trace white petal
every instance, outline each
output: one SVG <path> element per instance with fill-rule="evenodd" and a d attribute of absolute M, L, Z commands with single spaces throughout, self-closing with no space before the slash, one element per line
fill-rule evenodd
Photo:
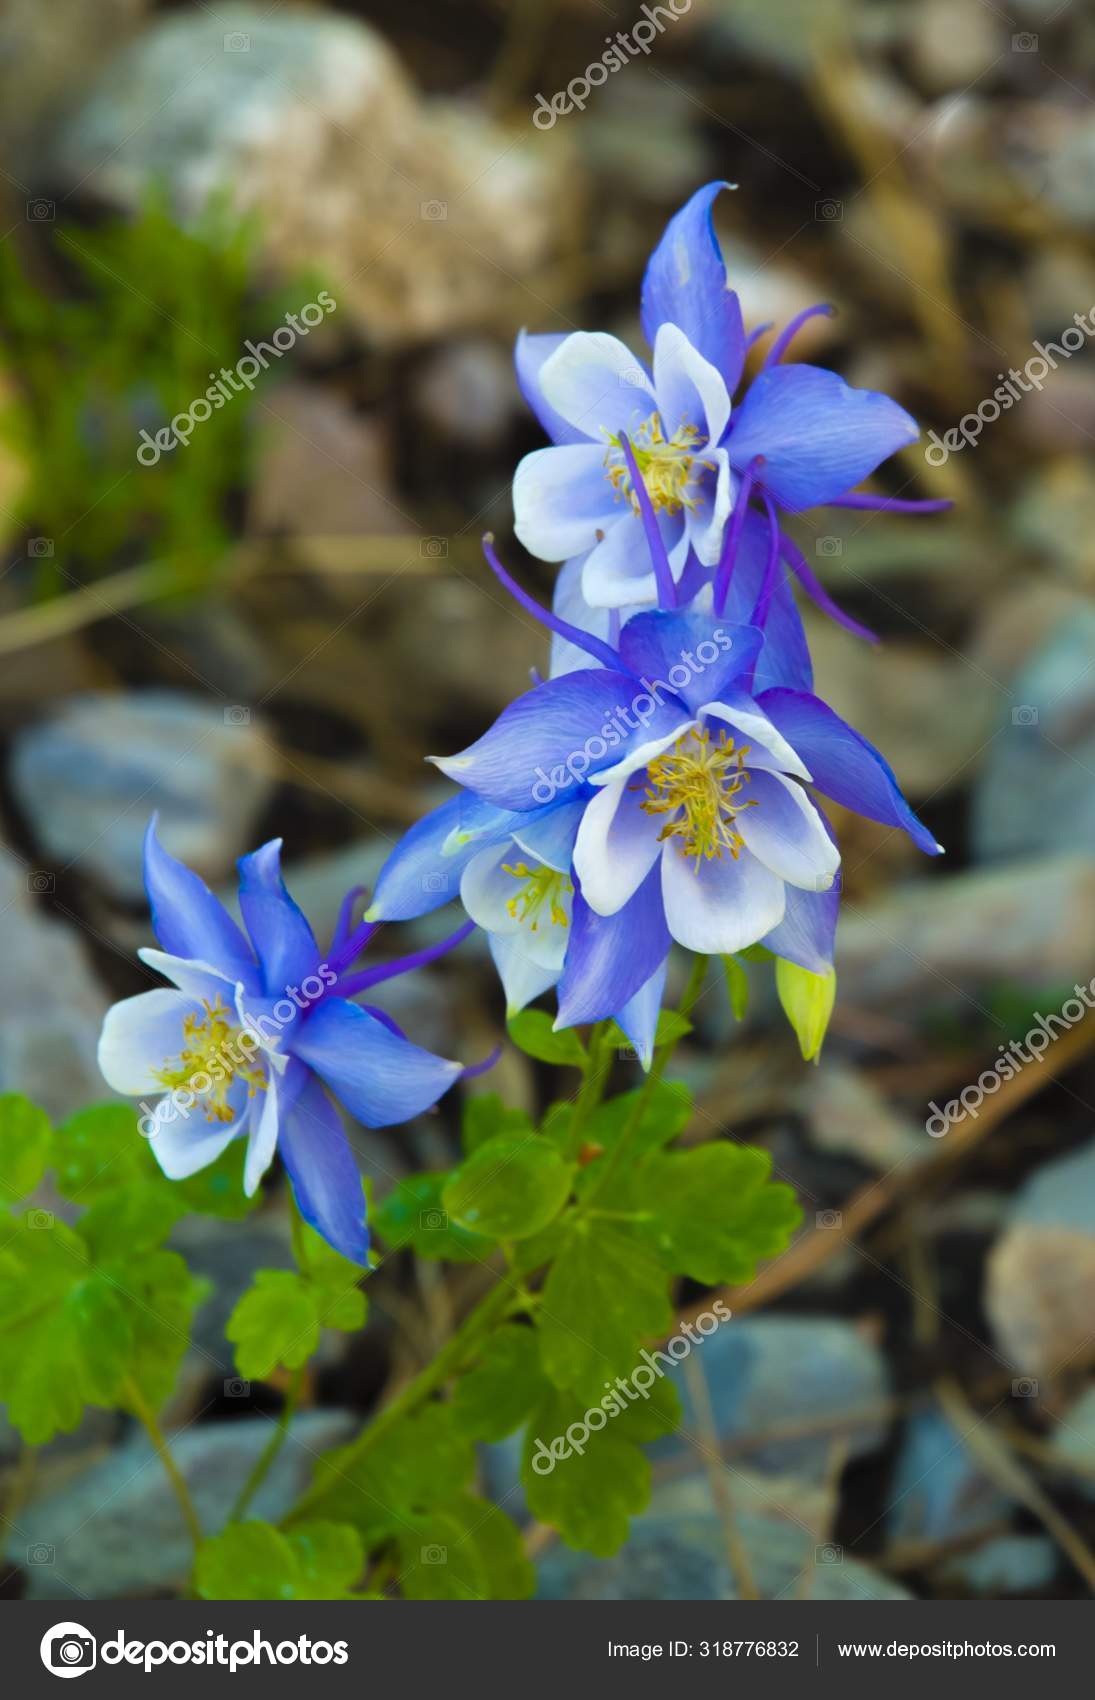
<path fill-rule="evenodd" d="M 534 556 L 551 561 L 561 561 L 591 549 L 596 544 L 598 531 L 605 531 L 625 511 L 606 475 L 603 449 L 592 444 L 548 447 L 525 456 L 518 465 L 513 482 L 514 531 L 521 542 Z"/>
<path fill-rule="evenodd" d="M 232 1124 L 210 1124 L 198 1114 L 187 1117 L 180 1115 L 173 1121 L 166 1120 L 149 1142 L 152 1152 L 166 1177 L 173 1180 L 187 1179 L 216 1160 L 227 1146 L 242 1130 L 246 1121 L 246 1112 Z"/>
<path fill-rule="evenodd" d="M 655 604 L 658 599 L 657 584 L 641 518 L 627 505 L 586 558 L 581 581 L 583 597 L 594 608 L 634 608 Z M 688 533 L 683 514 L 673 514 L 663 511 L 656 517 L 667 551 L 674 580 L 679 581 L 688 554 Z"/>
<path fill-rule="evenodd" d="M 666 820 L 643 811 L 644 789 L 642 777 L 631 781 L 623 777 L 604 787 L 585 808 L 574 849 L 574 867 L 586 902 L 598 915 L 614 915 L 634 894 L 659 855 L 659 834 Z"/>
<path fill-rule="evenodd" d="M 489 934 L 488 944 L 502 983 L 507 1003 L 507 1019 L 516 1014 L 535 998 L 555 984 L 562 967 L 547 967 L 532 958 L 525 949 L 523 938 L 501 937 Z"/>
<path fill-rule="evenodd" d="M 217 997 L 231 1005 L 235 1002 L 236 978 L 205 962 L 195 959 L 184 959 L 146 946 L 137 952 L 140 960 L 171 981 L 193 1000 L 213 1002 Z"/>
<path fill-rule="evenodd" d="M 784 884 L 745 849 L 735 859 L 728 854 L 708 861 L 686 856 L 675 840 L 671 840 L 664 846 L 662 861 L 662 890 L 669 933 L 682 945 L 701 954 L 730 954 L 757 942 L 783 919 L 786 901 Z"/>
<path fill-rule="evenodd" d="M 715 566 L 720 558 L 726 527 L 731 510 L 731 482 L 729 461 L 725 450 L 717 449 L 708 452 L 704 458 L 715 461 L 716 473 L 705 473 L 705 482 L 700 505 L 697 509 L 688 511 L 686 522 L 689 539 L 703 566 Z"/>
<path fill-rule="evenodd" d="M 177 1058 L 182 1047 L 184 1018 L 195 1008 L 194 999 L 172 988 L 158 988 L 118 1002 L 107 1011 L 98 1046 L 98 1064 L 105 1081 L 116 1092 L 128 1097 L 165 1091 L 159 1073 Z"/>
<path fill-rule="evenodd" d="M 757 806 L 746 808 L 737 818 L 737 827 L 753 855 L 777 876 L 802 889 L 819 892 L 829 890 L 840 864 L 840 854 L 830 838 L 816 808 L 797 783 L 778 774 L 757 771 L 743 793 Z"/>
<path fill-rule="evenodd" d="M 700 711 L 700 717 L 712 715 L 744 733 L 750 740 L 750 752 L 746 759 L 746 767 L 790 773 L 808 782 L 813 777 L 798 755 L 754 701 L 743 693 L 727 692 L 722 700 L 705 704 Z"/>
<path fill-rule="evenodd" d="M 490 934 L 511 935 L 520 931 L 520 922 L 507 906 L 521 890 L 521 881 L 503 869 L 505 861 L 515 866 L 520 859 L 510 839 L 501 848 L 496 844 L 479 853 L 469 862 L 462 875 L 460 887 L 461 902 L 471 919 Z"/>
<path fill-rule="evenodd" d="M 249 1121 L 250 1133 L 244 1171 L 244 1191 L 246 1196 L 253 1196 L 275 1153 L 279 1124 L 277 1075 L 269 1073 L 266 1090 L 256 1095 L 249 1103 Z"/>
<path fill-rule="evenodd" d="M 731 405 L 726 385 L 718 370 L 699 353 L 676 325 L 666 322 L 658 328 L 654 352 L 654 387 L 665 433 L 670 439 L 683 423 L 697 428 L 708 443 L 718 444 L 729 421 Z"/>
<path fill-rule="evenodd" d="M 605 432 L 611 435 L 632 431 L 655 410 L 655 389 L 639 361 L 620 340 L 604 332 L 576 332 L 565 340 L 540 368 L 540 388 L 545 399 L 569 423 L 594 440 L 601 440 Z"/>

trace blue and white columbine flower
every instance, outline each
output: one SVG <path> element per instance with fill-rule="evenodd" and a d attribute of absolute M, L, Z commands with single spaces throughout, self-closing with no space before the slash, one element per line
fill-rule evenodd
<path fill-rule="evenodd" d="M 513 1016 L 539 995 L 557 986 L 563 1026 L 593 1018 L 582 1013 L 591 998 L 603 1004 L 607 986 L 621 994 L 607 1012 L 628 1036 L 644 1066 L 649 1066 L 664 986 L 666 952 L 638 941 L 632 913 L 605 923 L 590 910 L 575 887 L 572 865 L 574 843 L 586 802 L 596 794 L 589 786 L 579 786 L 579 793 L 524 811 L 500 809 L 462 791 L 427 815 L 408 832 L 382 869 L 367 920 L 404 920 L 421 916 L 458 896 L 469 916 L 484 930 L 505 993 L 507 1018 Z M 621 951 L 629 958 L 624 972 L 615 960 Z"/>
<path fill-rule="evenodd" d="M 145 883 L 160 949 L 142 949 L 141 959 L 173 984 L 115 1003 L 106 1016 L 99 1046 L 99 1068 L 114 1091 L 144 1100 L 142 1127 L 166 1176 L 184 1179 L 214 1161 L 235 1138 L 247 1138 L 244 1189 L 252 1195 L 277 1152 L 285 1164 L 301 1214 L 338 1252 L 365 1263 L 368 1240 L 361 1178 L 330 1093 L 359 1121 L 372 1128 L 400 1123 L 432 1106 L 462 1072 L 461 1066 L 413 1045 L 385 1012 L 350 1001 L 381 981 L 420 965 L 465 937 L 470 925 L 437 948 L 371 969 L 352 968 L 376 927 L 351 924 L 358 891 L 348 893 L 329 953 L 322 956 L 309 923 L 283 886 L 278 839 L 239 860 L 239 899 L 246 935 L 196 874 L 165 852 L 151 822 L 145 841 Z"/>
<path fill-rule="evenodd" d="M 814 790 L 863 815 L 903 830 L 929 855 L 941 849 L 906 804 L 892 773 L 878 752 L 810 691 L 786 685 L 757 688 L 756 666 L 764 638 L 755 627 L 725 628 L 708 609 L 639 613 L 622 626 L 616 650 L 572 630 L 569 639 L 593 647 L 598 664 L 541 683 L 511 704 L 480 740 L 437 766 L 476 795 L 477 804 L 531 819 L 549 790 L 551 812 L 577 822 L 568 876 L 573 886 L 571 931 L 560 988 L 560 1026 L 613 1014 L 663 967 L 672 939 L 697 953 L 733 953 L 757 943 L 817 974 L 830 969 L 839 898 L 839 853 L 811 794 Z M 620 730 L 620 704 L 645 701 L 639 722 Z M 699 656 L 704 666 L 681 665 Z M 483 878 L 497 879 L 484 862 Z"/>
<path fill-rule="evenodd" d="M 723 612 L 736 556 L 749 530 L 768 528 L 777 554 L 826 612 L 862 633 L 829 599 L 797 547 L 780 529 L 779 513 L 826 506 L 932 512 L 950 503 L 907 501 L 854 491 L 854 487 L 920 432 L 909 414 L 885 394 L 852 388 L 834 372 L 807 364 L 780 363 L 804 320 L 832 310 L 822 303 L 799 314 L 771 344 L 757 374 L 731 412 L 730 403 L 741 381 L 747 349 L 769 326 L 746 337 L 738 298 L 730 287 L 712 220 L 712 203 L 725 184 L 716 182 L 699 189 L 670 222 L 647 267 L 642 290 L 642 330 L 655 352 L 653 379 L 614 338 L 585 334 L 520 336 L 516 352 L 517 376 L 524 395 L 555 447 L 529 455 L 519 466 L 514 485 L 515 531 L 530 552 L 550 561 L 582 557 L 581 588 L 588 605 L 616 608 L 658 601 L 648 555 L 640 546 L 638 494 L 625 460 L 620 434 L 627 432 L 678 581 L 690 543 L 701 566 L 716 569 L 715 608 Z"/>

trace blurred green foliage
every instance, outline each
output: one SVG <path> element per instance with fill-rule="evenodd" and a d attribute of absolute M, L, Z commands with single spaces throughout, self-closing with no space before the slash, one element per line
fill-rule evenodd
<path fill-rule="evenodd" d="M 180 587 L 199 590 L 214 577 L 232 532 L 232 497 L 247 486 L 250 420 L 258 392 L 242 390 L 151 466 L 137 461 L 142 428 L 152 436 L 205 392 L 222 367 L 235 368 L 249 337 L 268 336 L 289 309 L 313 297 L 316 279 L 291 279 L 274 291 L 256 276 L 256 224 L 232 212 L 223 196 L 214 197 L 192 229 L 180 228 L 159 190 L 147 198 L 138 217 L 93 229 L 57 227 L 49 253 L 20 259 L 12 243 L 0 245 L 0 338 L 12 391 L 0 416 L 0 433 L 29 472 L 16 517 L 46 543 L 29 545 L 32 598 L 47 599 L 127 561 L 169 561 L 179 572 Z"/>

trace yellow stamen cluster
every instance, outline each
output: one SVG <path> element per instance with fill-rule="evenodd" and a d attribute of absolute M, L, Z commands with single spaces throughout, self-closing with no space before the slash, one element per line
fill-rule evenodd
<path fill-rule="evenodd" d="M 506 905 L 510 915 L 524 925 L 527 921 L 532 932 L 538 931 L 546 908 L 549 918 L 549 925 L 567 927 L 569 923 L 563 900 L 574 891 L 572 883 L 565 874 L 542 864 L 530 869 L 523 861 L 512 864 L 502 864 L 503 871 L 524 882 L 522 887 Z"/>
<path fill-rule="evenodd" d="M 655 412 L 629 435 L 635 462 L 646 486 L 654 510 L 676 514 L 683 508 L 695 509 L 699 498 L 688 489 L 695 472 L 703 468 L 714 469 L 713 461 L 697 461 L 696 450 L 702 435 L 695 426 L 683 422 L 670 438 L 666 437 L 660 414 Z M 606 474 L 618 498 L 627 499 L 636 515 L 641 512 L 619 436 L 610 435 L 608 439 L 611 446 L 605 457 Z"/>
<path fill-rule="evenodd" d="M 659 835 L 659 842 L 679 836 L 685 855 L 706 860 L 721 858 L 725 849 L 736 860 L 745 844 L 735 818 L 748 807 L 756 807 L 756 799 L 735 801 L 750 776 L 743 765 L 750 746 L 737 747 L 730 733 L 722 730 L 713 742 L 707 727 L 689 729 L 669 750 L 650 763 L 647 769 L 648 787 L 641 808 L 651 815 L 671 815 Z"/>
<path fill-rule="evenodd" d="M 229 1090 L 237 1078 L 247 1082 L 249 1097 L 266 1087 L 265 1073 L 254 1061 L 255 1044 L 249 1035 L 247 1043 L 241 1043 L 242 1029 L 235 1023 L 219 995 L 211 1002 L 203 1000 L 203 1016 L 191 1011 L 183 1020 L 183 1046 L 177 1058 L 168 1062 L 155 1076 L 167 1090 L 185 1090 L 202 1099 L 206 1120 L 228 1124 L 236 1114 L 227 1102 Z"/>

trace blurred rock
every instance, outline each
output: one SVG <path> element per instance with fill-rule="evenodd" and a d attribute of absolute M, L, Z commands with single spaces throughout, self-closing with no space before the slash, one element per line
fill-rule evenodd
<path fill-rule="evenodd" d="M 944 1587 L 958 1588 L 977 1597 L 996 1597 L 1006 1595 L 1026 1595 L 1042 1591 L 1052 1583 L 1058 1571 L 1058 1549 L 1048 1536 L 1020 1534 L 996 1537 L 969 1553 L 957 1555 L 938 1568 L 938 1579 Z"/>
<path fill-rule="evenodd" d="M 1013 1505 L 983 1473 L 964 1445 L 962 1437 L 936 1406 L 914 1412 L 906 1424 L 889 1494 L 891 1505 L 886 1521 L 887 1534 L 893 1542 L 932 1543 L 950 1541 L 1009 1519 Z"/>
<path fill-rule="evenodd" d="M 730 1600 L 740 1598 L 727 1562 L 725 1530 L 716 1515 L 661 1517 L 650 1514 L 638 1520 L 626 1545 L 612 1559 L 597 1559 L 556 1546 L 539 1562 L 538 1600 Z M 873 1568 L 854 1559 L 834 1543 L 817 1543 L 809 1530 L 750 1512 L 741 1512 L 735 1519 L 761 1598 L 796 1597 L 825 1600 L 900 1600 L 912 1598 L 906 1589 Z"/>
<path fill-rule="evenodd" d="M 1090 1500 L 1095 1501 L 1095 1385 L 1087 1388 L 1062 1414 L 1051 1438 L 1050 1450 L 1062 1466 L 1069 1471 L 1076 1490 Z"/>
<path fill-rule="evenodd" d="M 470 107 L 421 100 L 385 38 L 360 21 L 323 10 L 225 3 L 214 13 L 176 12 L 158 21 L 109 67 L 64 128 L 52 166 L 64 185 L 111 204 L 134 208 L 151 180 L 165 182 L 182 217 L 193 219 L 216 188 L 228 187 L 237 207 L 259 215 L 267 255 L 286 273 L 321 273 L 340 305 L 377 341 L 399 343 L 467 325 L 519 322 L 524 313 L 514 282 L 550 257 L 575 205 L 575 164 L 562 171 L 557 150 L 550 165 L 530 132 L 513 137 Z"/>
<path fill-rule="evenodd" d="M 1095 492 L 1092 488 L 1089 463 L 1084 455 L 1076 454 L 1053 461 L 1025 484 L 1011 514 L 1017 538 L 1023 545 L 1065 573 L 1069 579 L 1086 591 L 1095 590 Z M 1090 379 L 1079 377 L 1089 404 L 1091 396 Z M 1088 434 L 1095 435 L 1095 413 Z"/>
<path fill-rule="evenodd" d="M 1022 1378 L 1053 1378 L 1066 1368 L 1079 1369 L 1092 1355 L 1091 1317 L 1095 1308 L 1095 1145 L 1094 1141 L 1076 1152 L 1042 1165 L 1020 1188 L 1009 1209 L 1006 1229 L 987 1261 L 984 1304 L 999 1346 Z"/>
<path fill-rule="evenodd" d="M 91 8 L 82 0 L 52 0 L 48 8 L 36 0 L 7 0 L 0 21 L 0 64 L 18 71 L 4 76 L 4 97 L 0 107 L 0 132 L 8 165 L 29 173 L 36 165 L 35 152 L 41 145 L 41 133 L 55 125 L 60 111 L 86 88 L 88 75 L 132 33 L 150 8 L 150 0 L 100 0 Z"/>
<path fill-rule="evenodd" d="M 845 1321 L 819 1316 L 745 1316 L 723 1324 L 696 1349 L 696 1358 L 706 1378 L 716 1425 L 722 1440 L 755 1469 L 796 1476 L 807 1482 L 824 1478 L 836 1439 L 853 1458 L 874 1451 L 883 1443 L 889 1424 L 883 1408 L 893 1391 L 888 1368 L 879 1350 L 861 1333 Z M 697 1436 L 697 1419 L 683 1370 L 669 1372 L 679 1388 L 684 1408 L 683 1429 Z M 663 1457 L 687 1444 L 680 1434 L 657 1443 L 652 1455 Z M 820 1430 L 779 1438 L 779 1429 Z"/>
<path fill-rule="evenodd" d="M 75 873 L 92 877 L 116 897 L 140 901 L 143 895 L 142 842 L 151 813 L 160 811 L 159 833 L 166 848 L 211 881 L 223 876 L 237 856 L 249 847 L 253 825 L 270 792 L 263 737 L 243 705 L 216 706 L 197 698 L 162 689 L 115 695 L 86 694 L 67 700 L 52 721 L 22 729 L 13 742 L 10 773 L 13 790 L 51 867 L 47 876 Z"/>
<path fill-rule="evenodd" d="M 852 1003 L 885 1008 L 968 1007 L 975 986 L 1005 981 L 1038 989 L 1090 977 L 1090 963 L 1095 957 L 1095 861 L 1082 855 L 1028 859 L 997 870 L 972 872 L 914 882 L 878 903 L 844 912 L 839 928 L 841 993 Z"/>
<path fill-rule="evenodd" d="M 52 906 L 56 885 L 53 873 L 25 868 L 16 857 L 0 848 L 0 950 L 5 968 L 0 983 L 0 1091 L 21 1091 L 59 1120 L 90 1102 L 109 1096 L 95 1061 L 98 1035 L 109 1000 L 90 968 L 84 945 L 70 923 Z"/>
<path fill-rule="evenodd" d="M 479 336 L 446 343 L 433 352 L 417 371 L 412 384 L 412 399 L 424 423 L 463 448 L 484 449 L 499 443 L 513 416 L 522 405 L 510 356 L 493 340 Z"/>
<path fill-rule="evenodd" d="M 972 794 L 972 836 L 975 853 L 983 860 L 999 860 L 1058 850 L 1089 850 L 1095 841 L 1095 672 L 1095 607 L 1078 607 L 1068 619 L 1053 630 L 1015 678 L 1009 712 L 987 752 Z"/>
<path fill-rule="evenodd" d="M 894 1165 L 910 1159 L 921 1160 L 931 1154 L 922 1130 L 895 1111 L 860 1071 L 836 1059 L 828 1059 L 826 1068 L 810 1070 L 795 1096 L 810 1125 L 813 1142 L 820 1150 L 853 1156 L 878 1171 L 889 1171 Z"/>
<path fill-rule="evenodd" d="M 25 1566 L 28 1599 L 135 1598 L 175 1588 L 188 1575 L 194 1553 L 176 1499 L 157 1457 L 143 1436 L 137 1436 L 51 1498 L 31 1502 L 20 1511 L 20 1536 L 5 1547 L 8 1559 Z M 213 1534 L 225 1525 L 236 1486 L 242 1483 L 270 1439 L 273 1417 L 197 1425 L 170 1437 L 173 1454 L 187 1482 L 204 1529 Z M 278 1522 L 311 1479 L 317 1454 L 347 1439 L 359 1420 L 349 1412 L 313 1410 L 296 1418 L 288 1441 L 255 1498 L 251 1513 L 257 1518 Z M 28 1554 L 38 1550 L 49 1559 L 27 1563 Z"/>
<path fill-rule="evenodd" d="M 292 536 L 346 536 L 407 532 L 411 527 L 393 489 L 387 442 L 380 422 L 357 412 L 336 392 L 314 385 L 289 383 L 264 398 L 260 456 L 250 494 L 252 527 L 257 531 Z"/>
<path fill-rule="evenodd" d="M 979 78 L 1004 50 L 1004 20 L 1001 14 L 994 15 L 978 0 L 920 0 L 918 6 L 907 9 L 917 70 L 924 81 L 935 91 L 964 88 Z"/>

